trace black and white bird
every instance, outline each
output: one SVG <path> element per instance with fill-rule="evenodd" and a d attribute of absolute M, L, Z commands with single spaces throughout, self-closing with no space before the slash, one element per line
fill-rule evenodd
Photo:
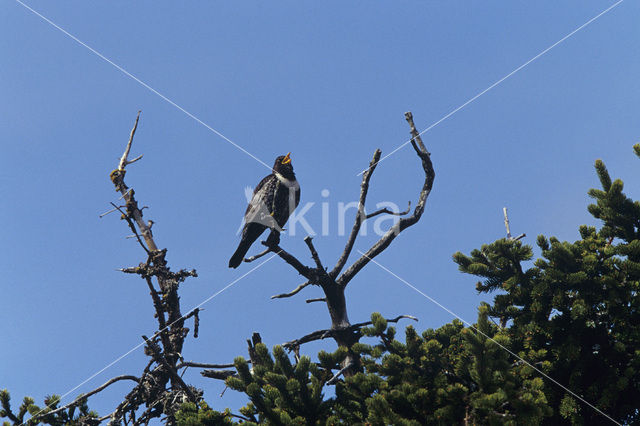
<path fill-rule="evenodd" d="M 282 231 L 284 225 L 299 203 L 300 197 L 300 187 L 296 179 L 291 162 L 290 153 L 285 156 L 280 156 L 276 158 L 271 174 L 263 178 L 254 190 L 252 198 L 246 210 L 244 217 L 245 221 L 239 246 L 229 261 L 229 268 L 237 268 L 242 262 L 248 250 L 264 231 L 269 228 L 278 233 Z"/>

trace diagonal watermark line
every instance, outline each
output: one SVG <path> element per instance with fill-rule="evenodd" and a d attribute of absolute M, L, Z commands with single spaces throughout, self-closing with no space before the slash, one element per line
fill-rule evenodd
<path fill-rule="evenodd" d="M 621 426 L 623 425 L 573 391 L 551 377 L 497 341 L 478 329 L 471 323 L 467 321 L 452 311 L 399 276 L 372 258 L 368 256 L 363 252 L 358 250 L 360 254 L 367 257 L 372 262 L 388 273 L 396 278 L 415 291 L 423 296 L 454 317 L 458 319 L 475 331 L 494 343 L 514 357 L 527 365 L 550 381 L 575 397 L 614 423 Z"/>
<path fill-rule="evenodd" d="M 488 87 L 471 98 L 420 132 L 417 136 L 420 136 L 438 125 L 497 86 L 536 60 L 589 25 L 602 16 L 621 4 L 625 0 L 618 0 L 618 1 L 566 35 L 562 38 L 539 53 L 506 75 L 492 84 Z M 389 153 L 381 158 L 378 163 L 383 161 L 403 148 L 410 143 L 412 139 L 409 139 Z M 356 175 L 359 176 L 367 170 L 365 169 Z"/>
<path fill-rule="evenodd" d="M 161 93 L 105 56 L 64 29 L 26 4 L 20 0 L 14 0 L 19 4 L 73 40 L 93 53 L 97 56 L 111 65 L 159 97 L 185 114 L 241 151 L 271 170 L 273 168 L 233 141 L 200 119 L 196 116 Z"/>
<path fill-rule="evenodd" d="M 277 252 L 262 262 L 221 289 L 200 303 L 189 310 L 188 313 L 179 318 L 167 325 L 162 329 L 154 333 L 154 337 L 182 319 L 194 310 L 199 308 L 250 274 L 277 256 Z M 84 385 L 100 374 L 108 369 L 141 347 L 146 344 L 146 342 L 142 342 L 131 349 L 80 383 L 62 395 L 57 402 L 61 402 L 64 398 Z M 30 418 L 34 419 L 41 413 L 51 406 L 46 406 Z M 18 426 L 22 426 L 30 421 L 28 420 Z"/>

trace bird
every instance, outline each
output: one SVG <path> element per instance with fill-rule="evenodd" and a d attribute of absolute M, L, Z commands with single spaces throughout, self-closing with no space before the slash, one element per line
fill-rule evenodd
<path fill-rule="evenodd" d="M 229 261 L 229 268 L 237 268 L 242 262 L 251 245 L 260 237 L 265 230 L 270 228 L 273 234 L 278 237 L 289 217 L 298 205 L 300 200 L 300 186 L 294 173 L 290 153 L 277 157 L 272 168 L 272 173 L 264 177 L 255 188 L 253 195 L 245 212 L 244 219 L 245 223 L 242 232 L 241 240 L 236 250 Z"/>

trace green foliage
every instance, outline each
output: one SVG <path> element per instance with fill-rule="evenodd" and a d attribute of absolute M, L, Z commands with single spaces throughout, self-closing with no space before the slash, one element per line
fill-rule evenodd
<path fill-rule="evenodd" d="M 373 327 L 363 330 L 363 334 L 378 337 L 379 343 L 373 346 L 360 344 L 364 371 L 348 378 L 337 386 L 338 408 L 347 401 L 363 404 L 367 409 L 357 418 L 346 409 L 340 415 L 349 424 L 363 421 L 375 424 L 417 425 L 422 424 L 459 424 L 466 421 L 472 424 L 503 424 L 509 420 L 519 424 L 537 424 L 548 412 L 541 381 L 509 361 L 509 356 L 497 343 L 508 347 L 509 342 L 488 319 L 487 306 L 481 306 L 477 326 L 467 329 L 457 320 L 436 330 L 430 329 L 419 335 L 412 326 L 406 328 L 404 344 L 394 339 L 395 331 L 393 327 L 382 328 L 382 318 L 377 314 L 372 315 Z"/>
<path fill-rule="evenodd" d="M 205 402 L 184 404 L 176 415 L 176 423 L 183 426 L 244 424 L 248 425 L 369 424 L 374 425 L 471 424 L 475 425 L 606 424 L 606 418 L 555 384 L 542 379 L 539 370 L 558 381 L 618 421 L 628 425 L 640 422 L 640 298 L 640 203 L 625 196 L 621 180 L 612 180 L 602 160 L 594 164 L 602 187 L 588 191 L 595 202 L 587 208 L 603 224 L 600 228 L 580 226 L 580 239 L 572 243 L 541 235 L 536 239 L 540 257 L 534 260 L 533 248 L 519 241 L 500 239 L 468 254 L 456 253 L 454 259 L 461 271 L 480 277 L 475 289 L 482 293 L 496 292 L 491 304 L 481 304 L 476 325 L 466 328 L 459 320 L 419 334 L 413 327 L 406 327 L 403 343 L 396 339 L 396 330 L 379 314 L 373 313 L 371 326 L 360 329 L 361 339 L 350 348 L 341 347 L 334 352 L 319 352 L 317 363 L 305 356 L 293 361 L 279 345 L 270 353 L 264 343 L 254 345 L 251 365 L 241 356 L 234 361 L 237 375 L 226 379 L 227 386 L 248 396 L 250 402 L 237 413 L 213 411 Z M 86 400 L 78 407 L 51 414 L 60 401 L 56 395 L 45 399 L 46 407 L 37 421 L 52 425 L 89 424 L 97 415 L 87 409 Z M 16 412 L 12 412 L 8 390 L 0 392 L 0 417 L 9 419 L 4 425 L 37 424 L 24 416 L 33 416 L 42 410 L 26 397 Z M 360 359 L 359 368 L 339 373 L 347 359 Z M 335 397 L 325 398 L 325 388 L 335 381 Z M 640 158 L 640 143 L 633 149 Z M 528 362 L 517 360 L 513 353 Z"/>
<path fill-rule="evenodd" d="M 371 318 L 374 325 L 361 329 L 362 335 L 374 340 L 374 344 L 358 343 L 352 346 L 351 351 L 361 357 L 362 369 L 337 382 L 335 389 L 335 397 L 323 400 L 323 389 L 345 358 L 348 350 L 341 348 L 334 353 L 320 352 L 317 364 L 303 356 L 295 365 L 279 345 L 274 348 L 272 357 L 263 344 L 255 345 L 258 358 L 253 371 L 242 357 L 235 360 L 238 376 L 227 379 L 227 385 L 248 395 L 251 402 L 239 411 L 248 421 L 242 424 L 362 424 L 385 425 L 459 424 L 466 421 L 470 424 L 537 424 L 550 413 L 543 390 L 543 381 L 528 369 L 514 363 L 499 345 L 510 346 L 509 338 L 488 320 L 488 306 L 481 306 L 477 327 L 466 328 L 457 320 L 436 330 L 427 330 L 420 336 L 413 327 L 406 327 L 404 344 L 395 339 L 396 332 L 380 314 L 374 313 Z M 195 410 L 195 405 L 187 405 L 181 412 L 187 412 L 191 422 L 208 413 L 208 409 Z M 198 424 L 185 422 L 179 415 L 179 425 Z"/>
<path fill-rule="evenodd" d="M 538 364 L 542 370 L 617 420 L 629 422 L 638 421 L 637 403 L 640 399 L 640 317 L 638 293 L 640 286 L 640 203 L 624 195 L 622 180 L 611 180 L 603 161 L 597 160 L 595 166 L 602 188 L 588 191 L 596 203 L 587 207 L 593 216 L 602 221 L 601 229 L 585 226 L 579 228 L 581 239 L 572 243 L 539 236 L 536 242 L 543 255 L 529 269 L 523 269 L 522 263 L 531 259 L 532 249 L 518 241 L 500 240 L 471 252 L 470 257 L 456 252 L 454 259 L 461 271 L 483 278 L 476 288 L 481 292 L 499 291 L 488 311 L 491 316 L 498 318 L 503 325 L 509 324 L 507 335 L 519 355 Z M 591 424 L 606 421 L 599 413 L 575 399 L 557 386 L 547 385 L 543 390 L 555 414 L 547 421 L 553 425 L 569 420 L 572 424 Z M 640 157 L 640 144 L 633 148 Z"/>
<path fill-rule="evenodd" d="M 181 426 L 208 426 L 231 425 L 236 424 L 232 419 L 232 415 L 229 409 L 221 413 L 214 410 L 209 407 L 206 402 L 202 401 L 198 404 L 190 403 L 183 404 L 180 409 L 175 415 L 176 423 Z"/>
<path fill-rule="evenodd" d="M 10 402 L 10 393 L 5 389 L 0 392 L 0 405 L 3 407 L 0 410 L 0 418 L 8 418 L 9 421 L 3 421 L 3 426 L 18 425 L 26 424 L 24 425 L 46 424 L 54 426 L 70 425 L 91 424 L 96 423 L 97 413 L 88 409 L 86 398 L 76 407 L 72 407 L 53 414 L 49 414 L 56 409 L 60 401 L 60 397 L 56 395 L 48 396 L 44 399 L 45 406 L 41 408 L 35 404 L 33 399 L 29 397 L 25 397 L 17 412 L 13 413 Z M 24 419 L 27 414 L 31 415 L 29 419 Z M 33 419 L 37 416 L 37 420 Z"/>
<path fill-rule="evenodd" d="M 330 370 L 323 368 L 322 364 L 335 366 L 335 360 L 340 354 L 330 355 L 325 353 L 320 357 L 324 360 L 319 364 L 313 362 L 303 355 L 297 363 L 293 364 L 281 346 L 273 347 L 273 358 L 265 345 L 260 343 L 255 346 L 256 354 L 252 370 L 244 357 L 235 358 L 235 366 L 239 376 L 227 378 L 227 384 L 230 388 L 247 394 L 251 402 L 240 410 L 241 414 L 251 420 L 247 424 L 257 423 L 269 425 L 274 424 L 296 425 L 315 424 L 324 424 L 324 420 L 329 416 L 331 401 L 324 401 L 323 386 L 331 377 Z"/>

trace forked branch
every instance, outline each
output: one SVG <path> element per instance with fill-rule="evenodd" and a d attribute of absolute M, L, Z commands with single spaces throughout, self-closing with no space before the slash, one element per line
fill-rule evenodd
<path fill-rule="evenodd" d="M 132 160 L 128 160 L 128 158 L 131 148 L 134 136 L 137 129 L 138 124 L 141 111 L 138 111 L 134 126 L 131 131 L 129 140 L 126 147 L 122 157 L 121 158 L 119 163 L 118 170 L 123 171 L 128 164 L 131 164 L 141 159 L 144 155 L 141 155 Z"/>
<path fill-rule="evenodd" d="M 396 223 L 363 255 L 357 260 L 336 280 L 339 285 L 345 287 L 356 274 L 374 258 L 384 251 L 399 234 L 405 229 L 413 225 L 419 221 L 424 211 L 426 201 L 431 191 L 435 177 L 433 166 L 430 158 L 430 154 L 427 150 L 415 126 L 411 112 L 406 112 L 405 117 L 410 126 L 412 136 L 411 143 L 414 150 L 421 161 L 425 176 L 424 182 L 419 197 L 418 201 L 412 215 L 402 218 Z M 350 253 L 350 248 L 348 244 L 348 251 Z M 372 170 L 371 165 L 369 170 Z"/>

